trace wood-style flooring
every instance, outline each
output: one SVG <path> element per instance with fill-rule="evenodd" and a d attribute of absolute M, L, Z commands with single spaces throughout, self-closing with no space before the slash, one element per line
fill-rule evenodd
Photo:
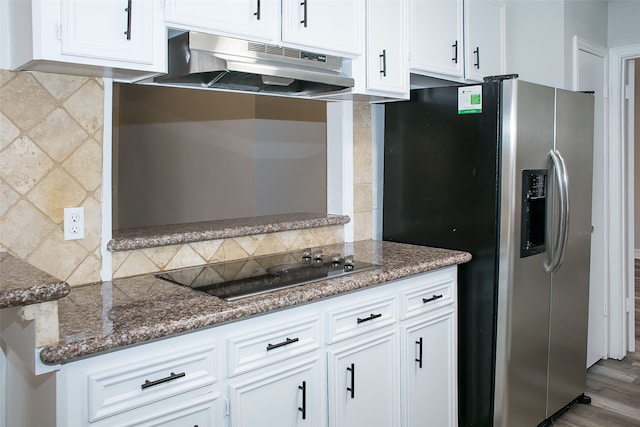
<path fill-rule="evenodd" d="M 553 426 L 570 427 L 640 427 L 640 260 L 635 260 L 635 313 L 636 353 L 630 353 L 622 360 L 602 360 L 598 362 L 589 369 L 587 375 L 586 395 L 592 398 L 591 405 L 578 404 L 569 410 L 554 422 Z"/>

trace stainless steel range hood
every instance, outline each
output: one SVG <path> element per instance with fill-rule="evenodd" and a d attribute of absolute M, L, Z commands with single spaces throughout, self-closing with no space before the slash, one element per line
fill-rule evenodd
<path fill-rule="evenodd" d="M 226 89 L 235 91 L 267 93 L 294 96 L 308 96 L 338 92 L 353 87 L 354 83 L 352 78 L 342 73 L 342 58 L 282 47 L 195 32 L 188 32 L 169 38 L 168 74 L 154 78 L 155 82 L 173 86 Z"/>

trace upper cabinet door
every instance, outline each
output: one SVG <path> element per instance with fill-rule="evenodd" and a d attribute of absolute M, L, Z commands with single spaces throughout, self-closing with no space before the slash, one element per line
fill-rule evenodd
<path fill-rule="evenodd" d="M 333 53 L 339 55 L 356 56 L 361 54 L 363 43 L 364 1 L 358 0 L 346 0 L 342 1 L 330 0 L 282 0 L 282 41 L 288 45 L 304 49 L 315 49 L 325 53 Z"/>
<path fill-rule="evenodd" d="M 279 1 L 274 0 L 166 0 L 165 7 L 165 21 L 166 25 L 215 33 L 244 39 L 271 42 L 277 41 L 279 37 L 278 31 L 279 27 Z"/>
<path fill-rule="evenodd" d="M 407 63 L 406 38 L 404 32 L 397 29 L 404 28 L 405 6 L 404 0 L 370 0 L 367 4 L 367 23 L 366 27 L 367 41 L 367 89 L 399 94 L 405 94 L 409 88 L 408 82 L 409 78 Z"/>
<path fill-rule="evenodd" d="M 150 1 L 136 0 L 62 0 L 61 5 L 61 54 L 133 63 L 152 64 L 154 59 L 154 39 L 158 34 L 154 29 L 155 3 Z"/>
<path fill-rule="evenodd" d="M 504 1 L 480 0 L 466 0 L 465 15 L 466 55 L 465 74 L 467 79 L 478 81 L 482 81 L 485 76 L 504 74 L 505 65 L 505 5 Z"/>
<path fill-rule="evenodd" d="M 462 78 L 464 70 L 463 33 L 463 0 L 410 0 L 409 4 L 410 34 L 410 65 L 411 71 L 433 73 L 460 78 Z"/>

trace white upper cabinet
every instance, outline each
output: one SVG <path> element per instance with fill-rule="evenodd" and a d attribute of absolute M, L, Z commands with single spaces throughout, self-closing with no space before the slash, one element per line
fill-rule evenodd
<path fill-rule="evenodd" d="M 482 81 L 484 76 L 503 74 L 505 67 L 505 2 L 500 0 L 409 0 L 410 70 L 415 73 L 459 81 Z"/>
<path fill-rule="evenodd" d="M 280 0 L 165 0 L 165 22 L 171 27 L 209 32 L 256 41 L 273 42 L 279 40 L 280 18 Z"/>
<path fill-rule="evenodd" d="M 104 1 L 92 1 L 62 0 L 61 5 L 61 55 L 72 55 L 98 58 L 115 61 L 137 62 L 143 64 L 151 64 L 153 60 L 153 50 L 147 48 L 153 44 L 153 4 L 149 1 L 108 0 Z"/>
<path fill-rule="evenodd" d="M 406 37 L 404 31 L 399 31 L 398 28 L 404 28 L 405 0 L 371 0 L 367 2 L 366 41 L 367 69 L 366 78 L 368 90 L 408 95 L 408 85 L 409 75 L 407 61 Z"/>
<path fill-rule="evenodd" d="M 314 49 L 343 56 L 356 56 L 362 54 L 362 43 L 364 15 L 364 2 L 360 0 L 339 1 L 335 0 L 282 0 L 282 39 L 283 43 L 293 47 Z"/>
<path fill-rule="evenodd" d="M 466 78 L 471 80 L 480 81 L 486 76 L 503 74 L 505 69 L 505 3 L 501 1 L 479 0 L 466 0 L 465 15 L 465 49 L 466 59 L 465 70 Z"/>
<path fill-rule="evenodd" d="M 411 46 L 410 67 L 414 70 L 430 72 L 441 75 L 462 78 L 464 73 L 463 62 L 463 0 L 435 0 L 431 1 L 419 0 L 412 0 L 409 7 Z"/>
<path fill-rule="evenodd" d="M 141 0 L 55 0 L 51 1 L 35 1 L 13 2 L 9 3 L 9 16 L 12 21 L 21 24 L 10 26 L 11 67 L 18 70 L 27 69 L 31 70 L 112 77 L 125 80 L 138 78 L 164 71 L 166 62 L 166 37 L 162 17 L 162 9 L 159 1 Z"/>

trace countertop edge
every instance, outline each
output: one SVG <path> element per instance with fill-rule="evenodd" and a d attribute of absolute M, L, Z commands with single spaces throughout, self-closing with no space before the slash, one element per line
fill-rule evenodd
<path fill-rule="evenodd" d="M 442 268 L 465 263 L 471 261 L 471 255 L 467 252 L 449 251 L 451 255 L 435 260 L 411 263 L 400 268 L 388 269 L 384 267 L 357 274 L 345 280 L 338 286 L 324 287 L 322 292 L 315 289 L 309 291 L 303 286 L 297 289 L 289 289 L 292 298 L 275 297 L 266 302 L 244 305 L 242 310 L 238 310 L 238 317 L 230 316 L 230 311 L 211 313 L 153 325 L 153 327 L 144 327 L 111 334 L 101 337 L 90 338 L 70 343 L 41 347 L 40 358 L 44 364 L 53 365 L 68 363 L 73 361 L 130 346 L 144 343 L 205 328 L 212 327 L 281 309 L 312 302 L 350 292 L 417 275 Z"/>
<path fill-rule="evenodd" d="M 122 231 L 122 236 L 116 236 L 108 242 L 107 249 L 112 252 L 125 251 L 163 246 L 198 242 L 203 241 L 232 238 L 260 234 L 347 224 L 351 218 L 347 215 L 338 215 L 329 214 L 312 217 L 306 215 L 296 220 L 295 215 L 288 215 L 282 220 L 275 220 L 274 216 L 266 217 L 263 223 L 258 216 L 251 224 L 243 224 L 226 225 L 228 221 L 213 221 L 179 225 L 175 227 L 183 231 L 171 231 L 171 226 L 165 226 L 153 232 L 153 228 L 125 230 Z M 248 217 L 237 221 L 250 220 Z M 142 235 L 134 235 L 138 233 Z"/>

